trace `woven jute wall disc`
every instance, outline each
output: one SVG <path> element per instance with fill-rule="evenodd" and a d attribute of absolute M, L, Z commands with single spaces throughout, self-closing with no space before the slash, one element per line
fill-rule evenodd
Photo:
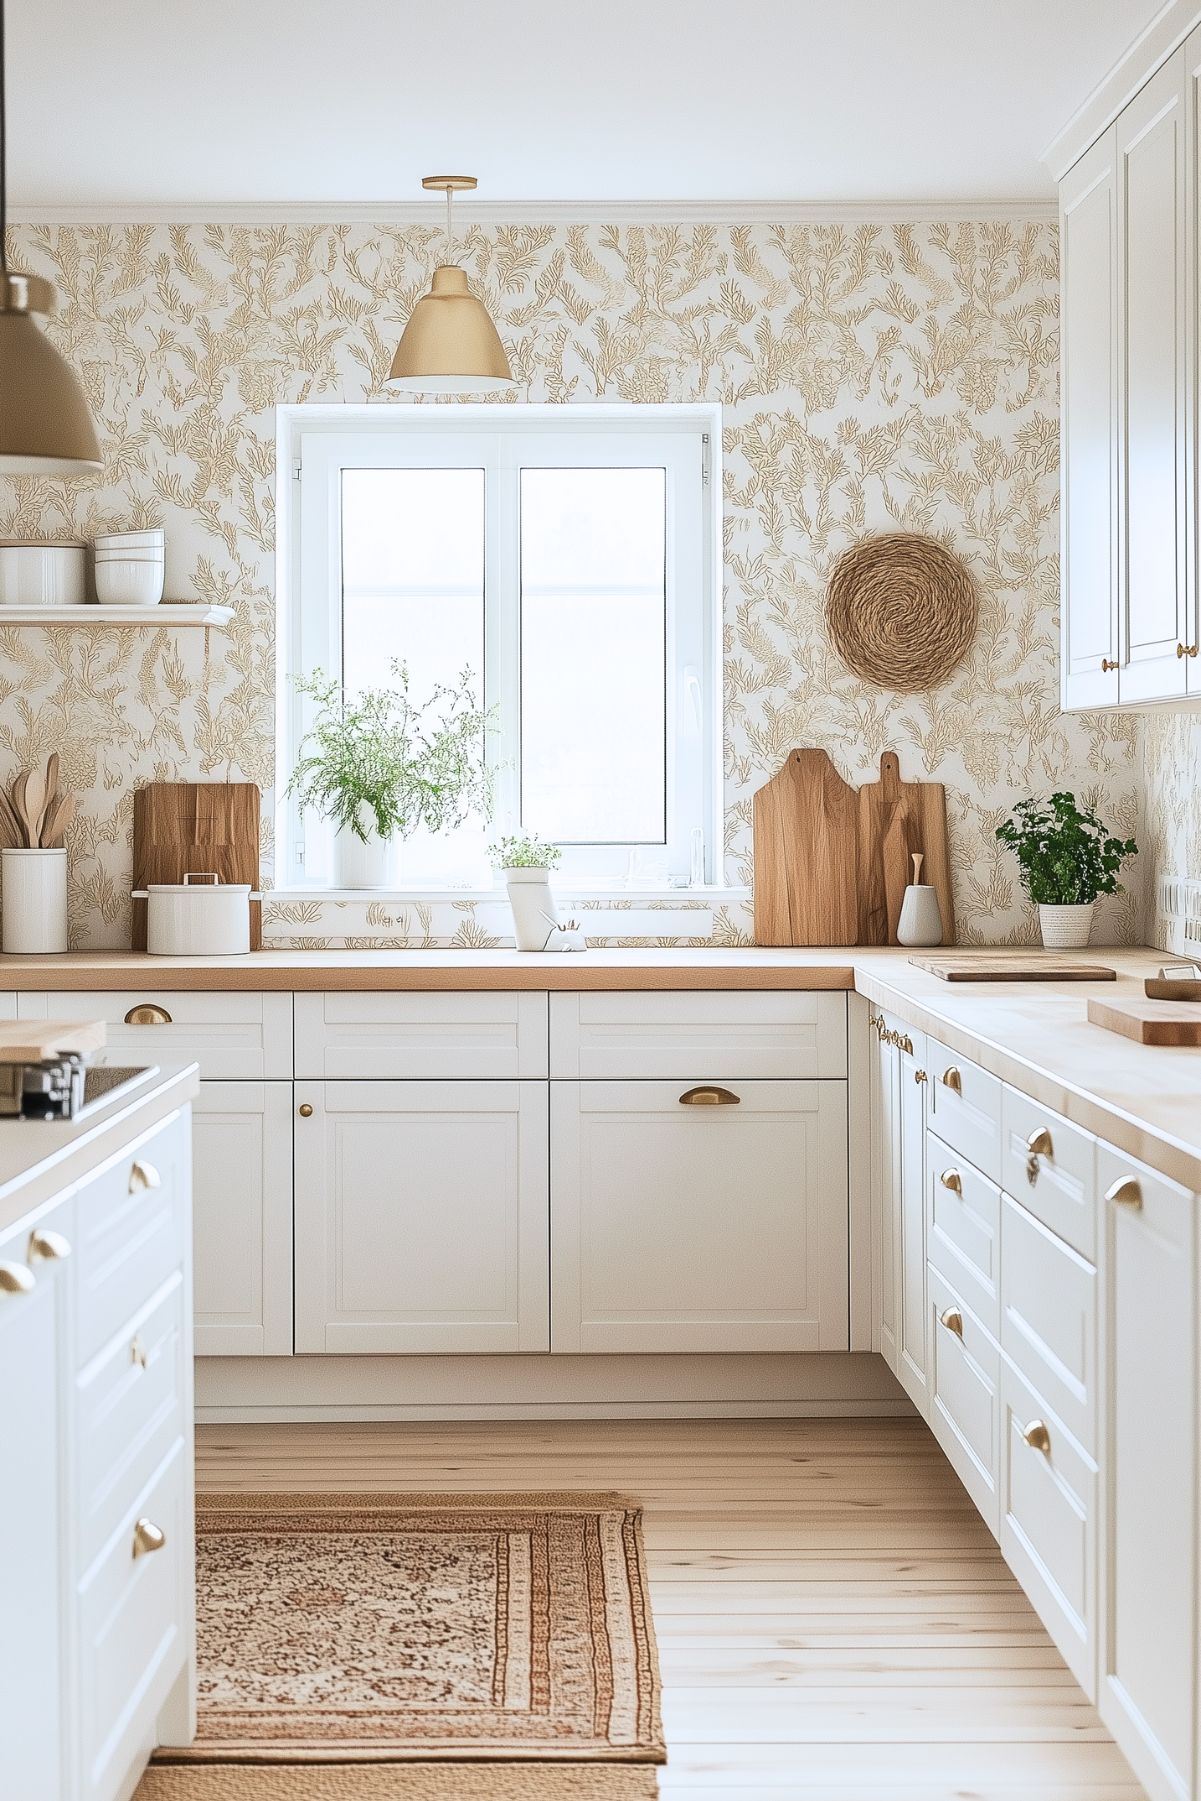
<path fill-rule="evenodd" d="M 932 537 L 898 532 L 865 538 L 842 555 L 832 572 L 827 589 L 826 612 L 829 635 L 839 655 L 858 676 L 876 685 L 905 693 L 931 689 L 945 682 L 970 648 L 978 622 L 978 600 L 971 574 L 963 562 Z"/>

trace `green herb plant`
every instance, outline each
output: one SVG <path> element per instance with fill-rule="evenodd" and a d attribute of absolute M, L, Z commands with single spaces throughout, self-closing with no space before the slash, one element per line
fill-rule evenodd
<path fill-rule="evenodd" d="M 996 829 L 997 839 L 1014 849 L 1019 862 L 1022 885 L 1033 902 L 1040 905 L 1075 905 L 1092 903 L 1101 895 L 1114 893 L 1118 887 L 1118 872 L 1124 860 L 1138 853 L 1135 840 L 1115 838 L 1091 809 L 1078 807 L 1073 793 L 1057 792 L 1046 802 L 1030 797 L 1018 803 L 1011 818 Z"/>
<path fill-rule="evenodd" d="M 409 839 L 423 823 L 433 833 L 455 828 L 472 815 L 490 816 L 494 781 L 485 758 L 485 737 L 492 715 L 475 704 L 471 671 L 465 667 L 455 687 L 437 684 L 428 700 L 416 705 L 410 697 L 407 665 L 395 658 L 390 665 L 395 684 L 345 695 L 340 682 L 320 669 L 295 680 L 296 692 L 316 703 L 316 719 L 303 741 L 288 787 L 305 811 L 312 810 L 367 843 L 363 814 L 367 814 L 381 839 Z"/>
<path fill-rule="evenodd" d="M 497 869 L 514 868 L 554 868 L 560 863 L 562 852 L 558 846 L 542 841 L 535 835 L 517 835 L 504 837 L 489 846 L 489 854 L 493 864 Z"/>

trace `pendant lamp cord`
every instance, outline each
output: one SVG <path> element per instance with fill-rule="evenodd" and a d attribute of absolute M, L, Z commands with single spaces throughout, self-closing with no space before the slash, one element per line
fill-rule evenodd
<path fill-rule="evenodd" d="M 454 259 L 454 249 L 453 216 L 452 212 L 453 190 L 448 184 L 446 191 L 446 230 L 447 242 L 446 259 L 448 264 L 453 263 Z M 2 66 L 2 28 L 0 28 L 0 66 Z M 3 0 L 0 0 L 0 12 L 2 14 Z M 2 160 L 0 160 L 0 169 L 2 169 Z"/>
<path fill-rule="evenodd" d="M 7 252 L 7 169 L 6 120 L 6 71 L 5 67 L 4 0 L 0 0 L 0 274 L 7 280 L 8 271 Z M 2 299 L 7 303 L 7 289 Z"/>

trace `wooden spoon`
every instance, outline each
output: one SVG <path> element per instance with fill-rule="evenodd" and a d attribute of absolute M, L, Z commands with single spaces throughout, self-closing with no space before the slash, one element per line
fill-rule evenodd
<path fill-rule="evenodd" d="M 58 752 L 51 752 L 47 762 L 45 776 L 45 793 L 42 812 L 39 822 L 39 843 L 44 847 L 48 847 L 46 832 L 47 821 L 58 798 L 60 760 Z"/>
<path fill-rule="evenodd" d="M 36 848 L 38 815 L 33 812 L 29 799 L 29 791 L 33 771 L 23 769 L 14 780 L 11 791 L 11 803 L 21 828 L 25 848 Z"/>
<path fill-rule="evenodd" d="M 46 801 L 44 773 L 39 769 L 34 768 L 27 771 L 27 780 L 24 791 L 22 812 L 27 825 L 29 848 L 39 848 L 41 823 Z"/>
<path fill-rule="evenodd" d="M 65 832 L 75 817 L 75 800 L 73 795 L 68 793 L 57 797 L 47 808 L 43 817 L 42 834 L 43 848 L 54 849 L 62 848 Z"/>
<path fill-rule="evenodd" d="M 921 885 L 921 880 L 920 874 L 922 864 L 924 860 L 924 853 L 911 853 L 911 858 L 913 866 L 913 885 Z"/>
<path fill-rule="evenodd" d="M 4 839 L 7 848 L 21 848 L 24 843 L 24 829 L 14 809 L 8 791 L 0 785 L 0 834 Z"/>

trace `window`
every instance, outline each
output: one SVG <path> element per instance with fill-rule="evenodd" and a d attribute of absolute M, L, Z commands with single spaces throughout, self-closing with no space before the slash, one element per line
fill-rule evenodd
<path fill-rule="evenodd" d="M 406 664 L 415 699 L 469 671 L 476 695 L 494 714 L 486 748 L 497 788 L 494 817 L 435 840 L 421 834 L 405 847 L 406 888 L 488 886 L 488 837 L 526 830 L 563 846 L 563 872 L 579 886 L 653 886 L 720 879 L 718 673 L 715 528 L 707 475 L 708 450 L 720 427 L 713 407 L 464 406 L 281 408 L 280 463 L 292 479 L 280 502 L 286 622 L 281 638 L 281 742 L 287 771 L 311 716 L 290 678 L 320 668 L 339 678 L 347 694 L 388 681 L 393 659 Z M 333 863 L 330 827 L 291 806 L 280 819 L 286 841 L 278 872 L 281 886 L 330 886 Z"/>

